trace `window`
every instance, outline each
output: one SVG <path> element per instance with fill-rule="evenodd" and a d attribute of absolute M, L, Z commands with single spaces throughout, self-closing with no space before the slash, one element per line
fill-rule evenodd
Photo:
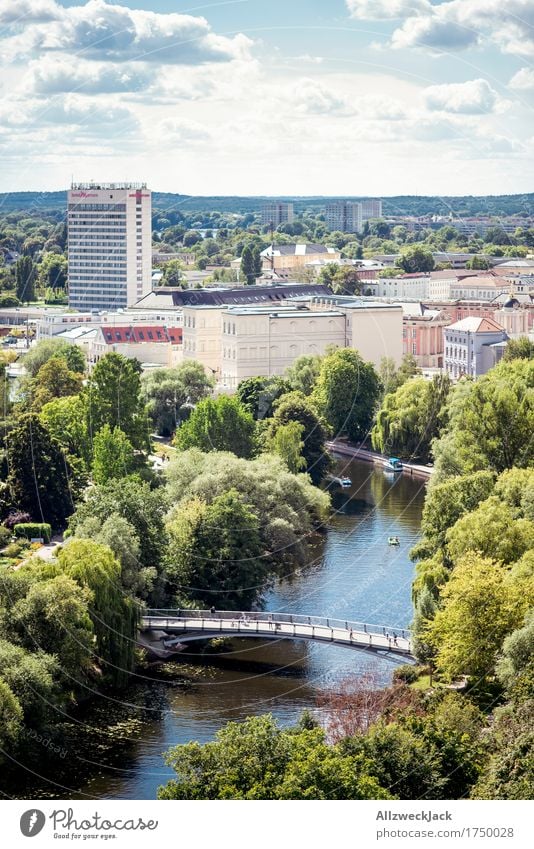
<path fill-rule="evenodd" d="M 414 343 L 412 345 L 412 354 L 417 354 L 417 345 L 418 344 Z"/>

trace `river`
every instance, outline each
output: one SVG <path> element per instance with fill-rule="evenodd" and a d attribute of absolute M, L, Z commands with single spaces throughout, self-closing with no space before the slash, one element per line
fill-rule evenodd
<path fill-rule="evenodd" d="M 80 774 L 92 773 L 91 777 L 57 785 L 39 781 L 34 792 L 64 798 L 155 799 L 158 787 L 173 776 L 162 760 L 162 753 L 177 744 L 193 740 L 208 741 L 225 722 L 250 715 L 270 712 L 283 724 L 294 724 L 304 708 L 315 709 L 318 695 L 345 678 L 370 672 L 384 685 L 390 681 L 395 662 L 377 656 L 333 646 L 293 641 L 261 644 L 253 640 L 236 640 L 230 653 L 190 665 L 191 657 L 184 658 L 192 672 L 192 684 L 185 688 L 166 683 L 137 683 L 135 707 L 129 707 L 129 716 L 142 712 L 144 721 L 135 739 L 121 749 L 120 758 L 106 758 L 104 767 L 84 753 Z M 266 595 L 265 609 L 363 621 L 401 628 L 409 627 L 412 616 L 411 593 L 413 566 L 408 555 L 419 534 L 425 482 L 404 475 L 393 479 L 374 465 L 339 458 L 335 472 L 349 475 L 353 483 L 350 490 L 333 489 L 333 512 L 324 541 L 313 550 L 310 563 L 286 580 L 278 582 Z M 390 547 L 386 538 L 391 535 L 399 536 L 400 546 Z M 77 752 L 69 750 L 68 759 L 77 758 Z"/>

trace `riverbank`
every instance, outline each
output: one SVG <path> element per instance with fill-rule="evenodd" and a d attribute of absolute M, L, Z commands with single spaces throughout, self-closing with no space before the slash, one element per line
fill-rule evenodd
<path fill-rule="evenodd" d="M 343 439 L 336 439 L 326 443 L 326 447 L 330 451 L 362 461 L 374 463 L 382 467 L 387 459 L 385 456 L 359 445 L 351 443 Z M 427 466 L 403 461 L 403 474 L 427 480 L 430 478 L 434 470 L 432 466 Z"/>

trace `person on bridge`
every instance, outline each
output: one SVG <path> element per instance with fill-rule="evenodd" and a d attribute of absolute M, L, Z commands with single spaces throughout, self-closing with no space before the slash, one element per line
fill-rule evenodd
<path fill-rule="evenodd" d="M 215 616 L 216 610 L 215 606 L 212 605 L 210 609 L 210 613 L 213 617 L 214 614 Z"/>

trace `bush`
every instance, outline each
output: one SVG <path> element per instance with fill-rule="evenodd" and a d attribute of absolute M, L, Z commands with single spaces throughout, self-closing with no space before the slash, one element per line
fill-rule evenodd
<path fill-rule="evenodd" d="M 26 547 L 24 543 L 20 541 L 10 543 L 4 550 L 4 555 L 9 558 L 15 559 L 19 557 L 24 548 Z"/>
<path fill-rule="evenodd" d="M 4 526 L 0 526 L 0 548 L 5 546 L 11 541 L 12 534 L 10 530 Z"/>
<path fill-rule="evenodd" d="M 12 530 L 16 524 L 31 522 L 31 517 L 28 513 L 21 511 L 14 511 L 8 515 L 4 522 L 4 524 L 8 529 Z"/>
<path fill-rule="evenodd" d="M 16 524 L 13 529 L 16 537 L 22 537 L 27 539 L 42 538 L 45 543 L 49 543 L 51 538 L 51 526 L 47 523 L 39 523 L 26 522 Z"/>
<path fill-rule="evenodd" d="M 394 681 L 403 682 L 407 683 L 407 684 L 415 682 L 419 676 L 421 668 L 409 665 L 405 665 L 394 669 L 393 676 Z"/>

